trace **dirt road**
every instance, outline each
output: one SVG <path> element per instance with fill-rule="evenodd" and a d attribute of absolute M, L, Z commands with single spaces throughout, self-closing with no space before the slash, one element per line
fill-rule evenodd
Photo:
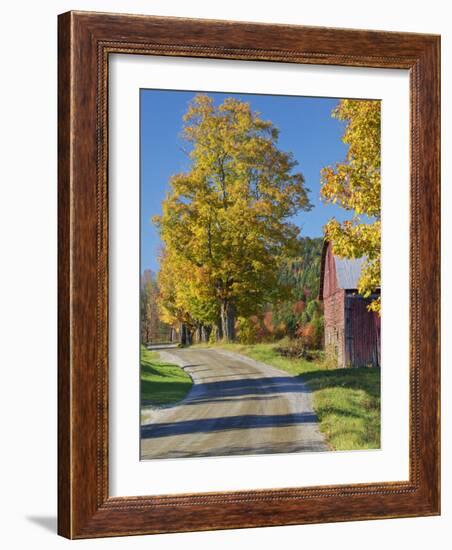
<path fill-rule="evenodd" d="M 289 374 L 237 354 L 211 349 L 173 349 L 159 352 L 164 360 L 178 364 L 193 378 L 194 384 L 185 400 L 174 406 L 162 409 L 142 408 L 141 458 L 146 459 L 249 454 L 326 451 L 328 447 L 318 428 L 317 420 L 311 405 L 311 395 L 305 384 Z"/>

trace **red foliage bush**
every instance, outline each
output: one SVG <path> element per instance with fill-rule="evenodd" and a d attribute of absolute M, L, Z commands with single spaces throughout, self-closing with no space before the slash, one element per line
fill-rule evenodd
<path fill-rule="evenodd" d="M 305 310 L 306 304 L 304 301 L 300 300 L 296 302 L 295 302 L 292 307 L 293 313 L 298 314 L 300 314 Z"/>

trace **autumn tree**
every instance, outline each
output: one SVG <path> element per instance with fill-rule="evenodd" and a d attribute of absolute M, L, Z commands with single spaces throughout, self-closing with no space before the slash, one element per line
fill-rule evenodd
<path fill-rule="evenodd" d="M 334 219 L 325 226 L 325 236 L 332 244 L 334 253 L 340 257 L 351 258 L 365 257 L 366 261 L 363 267 L 358 285 L 358 292 L 365 297 L 371 296 L 380 286 L 381 217 L 380 191 L 381 187 L 380 160 L 381 155 L 380 134 L 380 102 L 373 100 L 341 100 L 333 112 L 334 117 L 346 123 L 342 141 L 349 146 L 345 161 L 323 169 L 321 175 L 321 195 L 328 203 L 336 203 L 345 209 L 353 212 L 353 219 L 340 223 Z M 380 311 L 380 298 L 372 301 L 369 307 L 375 311 Z"/>
<path fill-rule="evenodd" d="M 169 327 L 162 321 L 159 310 L 159 292 L 156 279 L 154 273 L 150 270 L 145 270 L 141 277 L 140 300 L 140 310 L 141 342 L 145 344 L 163 336 L 165 334 L 169 332 Z"/>
<path fill-rule="evenodd" d="M 218 326 L 225 340 L 233 340 L 235 336 L 235 321 L 238 316 L 247 317 L 285 290 L 278 280 L 281 258 L 297 254 L 299 230 L 289 219 L 301 210 L 308 210 L 310 206 L 302 174 L 293 170 L 297 164 L 292 155 L 277 148 L 278 131 L 271 122 L 263 120 L 248 104 L 229 97 L 220 106 L 215 106 L 212 98 L 206 95 L 196 95 L 184 117 L 183 137 L 188 146 L 191 165 L 187 172 L 174 175 L 170 181 L 170 190 L 162 205 L 162 215 L 155 218 L 164 246 L 168 271 L 177 272 L 174 302 L 196 321 Z"/>
<path fill-rule="evenodd" d="M 163 250 L 160 259 L 160 268 L 158 276 L 159 294 L 158 301 L 161 319 L 172 326 L 179 328 L 182 344 L 190 344 L 195 330 L 204 330 L 214 324 L 219 316 L 219 310 L 207 281 L 203 281 L 203 270 L 194 268 L 189 261 L 171 246 Z M 210 329 L 204 335 L 204 340 L 208 339 Z"/>

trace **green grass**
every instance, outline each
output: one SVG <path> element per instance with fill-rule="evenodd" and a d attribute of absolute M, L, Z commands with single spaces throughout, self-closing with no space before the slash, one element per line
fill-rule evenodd
<path fill-rule="evenodd" d="M 324 360 L 310 361 L 302 359 L 293 359 L 280 356 L 275 349 L 279 343 L 269 344 L 244 345 L 236 344 L 224 344 L 220 347 L 243 354 L 268 364 L 296 376 L 300 376 L 313 392 L 313 406 L 319 420 L 320 429 L 325 435 L 331 447 L 336 450 L 380 449 L 380 368 L 361 368 L 333 369 Z"/>
<path fill-rule="evenodd" d="M 160 361 L 157 353 L 148 350 L 142 346 L 140 359 L 141 367 L 140 371 L 141 379 L 140 385 L 141 405 L 146 406 L 153 405 L 157 406 L 170 405 L 182 400 L 187 394 L 193 383 L 189 375 L 182 369 L 176 365 Z"/>
<path fill-rule="evenodd" d="M 321 370 L 304 374 L 303 379 L 313 391 L 313 405 L 320 422 L 320 428 L 334 449 L 341 450 L 370 449 L 380 449 L 380 369 L 363 367 L 331 370 Z"/>

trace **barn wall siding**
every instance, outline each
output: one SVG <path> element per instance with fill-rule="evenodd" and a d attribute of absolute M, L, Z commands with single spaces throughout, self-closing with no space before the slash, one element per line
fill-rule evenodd
<path fill-rule="evenodd" d="M 323 292 L 324 306 L 325 342 L 325 348 L 327 352 L 336 354 L 338 366 L 345 367 L 345 351 L 344 328 L 345 321 L 344 312 L 344 307 L 345 291 L 337 287 L 337 281 L 334 257 L 331 251 L 331 247 L 328 247 L 325 259 Z"/>
<path fill-rule="evenodd" d="M 377 313 L 368 311 L 367 307 L 371 300 L 367 300 L 355 293 L 348 292 L 345 298 L 345 357 L 346 365 L 356 367 L 370 365 L 376 367 L 380 367 L 380 318 Z"/>
<path fill-rule="evenodd" d="M 332 252 L 331 243 L 326 243 L 326 249 L 322 258 L 322 278 L 320 296 L 324 303 L 325 347 L 326 351 L 337 355 L 337 364 L 339 368 L 365 366 L 380 366 L 380 317 L 374 312 L 368 311 L 367 307 L 370 300 L 366 300 L 357 293 L 356 289 L 346 290 L 339 285 L 336 260 Z M 341 260 L 345 276 L 350 271 L 349 275 L 356 277 L 354 270 L 358 264 L 347 266 L 346 261 Z"/>
<path fill-rule="evenodd" d="M 335 265 L 334 256 L 331 250 L 331 246 L 328 246 L 325 258 L 325 263 L 323 271 L 324 276 L 323 287 L 323 300 L 334 294 L 339 290 L 340 290 L 337 284 L 336 268 Z"/>
<path fill-rule="evenodd" d="M 325 336 L 325 347 L 328 353 L 334 353 L 337 357 L 339 367 L 345 367 L 345 351 L 344 328 L 345 324 L 344 305 L 345 291 L 339 288 L 336 292 L 324 300 L 324 314 Z"/>

